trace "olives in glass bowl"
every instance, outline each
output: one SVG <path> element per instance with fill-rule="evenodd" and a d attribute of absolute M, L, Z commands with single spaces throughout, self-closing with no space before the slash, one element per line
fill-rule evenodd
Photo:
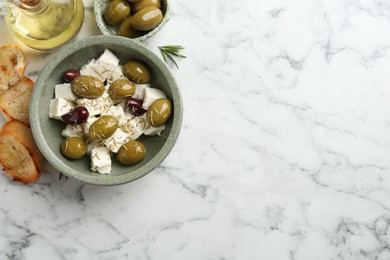
<path fill-rule="evenodd" d="M 107 35 L 117 35 L 138 40 L 143 41 L 149 38 L 159 31 L 170 18 L 170 6 L 167 0 L 94 0 L 94 13 L 97 24 L 102 34 Z"/>
<path fill-rule="evenodd" d="M 179 135 L 182 122 L 182 113 L 183 109 L 180 91 L 170 70 L 160 58 L 142 44 L 127 38 L 104 35 L 85 38 L 68 45 L 58 50 L 55 56 L 46 64 L 36 82 L 30 105 L 30 119 L 32 132 L 38 147 L 49 163 L 60 172 L 69 177 L 75 178 L 83 182 L 96 185 L 116 185 L 131 182 L 146 175 L 158 166 L 172 150 Z M 84 147 L 80 140 L 69 140 L 65 143 L 62 152 L 59 146 L 64 140 L 60 133 L 66 125 L 64 121 L 49 119 L 50 103 L 55 95 L 55 86 L 63 82 L 64 72 L 70 68 L 80 68 L 104 52 L 107 47 L 119 58 L 119 64 L 125 64 L 130 60 L 136 60 L 146 65 L 150 71 L 150 84 L 162 90 L 172 103 L 172 111 L 168 120 L 165 124 L 166 128 L 161 132 L 161 136 L 141 136 L 138 140 L 146 147 L 146 154 L 141 144 L 125 148 L 139 152 L 135 155 L 122 150 L 118 155 L 112 154 L 112 168 L 110 174 L 98 174 L 91 170 L 91 160 L 89 154 L 82 156 L 85 149 L 78 149 Z M 76 114 L 68 114 L 69 122 L 84 120 L 84 114 L 81 108 Z M 117 97 L 121 99 L 128 97 L 127 88 L 118 88 Z M 157 107 L 161 112 L 161 116 L 166 110 L 162 103 Z M 76 158 L 83 156 L 78 159 L 69 159 L 64 156 L 63 151 L 67 156 Z M 141 159 L 140 163 L 132 164 Z M 142 115 L 147 116 L 146 112 Z M 132 87 L 129 87 L 131 93 Z M 101 132 L 96 130 L 97 134 Z"/>

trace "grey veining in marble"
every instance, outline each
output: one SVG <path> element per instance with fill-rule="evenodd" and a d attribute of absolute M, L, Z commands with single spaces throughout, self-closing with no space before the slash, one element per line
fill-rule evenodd
<path fill-rule="evenodd" d="M 176 44 L 184 45 L 187 58 L 179 61 L 180 70 L 171 67 L 181 88 L 184 102 L 184 122 L 178 142 L 164 163 L 150 174 L 136 182 L 117 187 L 94 187 L 69 179 L 58 180 L 59 174 L 48 164 L 38 182 L 27 187 L 10 181 L 4 174 L 0 175 L 0 258 L 30 259 L 176 259 L 233 260 L 237 259 L 308 260 L 386 260 L 390 258 L 390 2 L 386 0 L 275 0 L 218 0 L 208 1 L 172 0 L 172 18 L 157 35 L 144 43 L 157 54 L 159 45 Z M 28 61 L 26 73 L 34 79 L 52 54 L 25 49 Z M 94 21 L 91 1 L 86 1 L 86 18 L 78 39 L 99 33 Z M 6 33 L 1 32 L 0 45 L 14 40 Z M 6 27 L 0 19 L 1 29 Z"/>

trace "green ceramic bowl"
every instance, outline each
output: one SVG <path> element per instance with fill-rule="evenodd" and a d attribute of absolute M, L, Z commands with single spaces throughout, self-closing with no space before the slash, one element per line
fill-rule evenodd
<path fill-rule="evenodd" d="M 107 6 L 112 0 L 94 0 L 94 13 L 96 22 L 98 27 L 103 35 L 117 35 L 118 30 L 120 25 L 115 26 L 111 26 L 105 23 L 103 18 L 103 14 Z M 170 18 L 171 13 L 170 6 L 167 0 L 161 0 L 161 5 L 162 5 L 161 9 L 163 13 L 163 19 L 161 23 L 157 27 L 145 34 L 132 40 L 136 40 L 143 41 L 151 37 L 157 33 L 167 23 Z"/>
<path fill-rule="evenodd" d="M 30 122 L 33 135 L 39 148 L 47 160 L 59 171 L 67 176 L 75 178 L 86 183 L 98 185 L 116 185 L 131 182 L 147 174 L 160 164 L 166 157 L 173 147 L 179 134 L 182 121 L 182 98 L 173 76 L 162 60 L 140 43 L 126 38 L 114 36 L 93 36 L 62 47 L 43 69 L 36 83 L 32 96 L 30 107 Z M 171 100 L 173 104 L 173 113 L 166 124 L 166 128 L 160 136 L 141 136 L 140 141 L 146 145 L 147 154 L 143 161 L 133 166 L 123 166 L 112 157 L 113 167 L 110 175 L 101 175 L 90 170 L 90 160 L 89 155 L 77 160 L 66 159 L 60 152 L 60 145 L 64 138 L 60 135 L 62 130 L 66 126 L 64 122 L 48 118 L 50 102 L 54 97 L 54 88 L 56 84 L 63 83 L 63 72 L 70 68 L 79 68 L 101 54 L 105 48 L 110 49 L 120 60 L 120 65 L 131 59 L 139 60 L 148 66 L 151 71 L 151 85 L 163 90 Z"/>

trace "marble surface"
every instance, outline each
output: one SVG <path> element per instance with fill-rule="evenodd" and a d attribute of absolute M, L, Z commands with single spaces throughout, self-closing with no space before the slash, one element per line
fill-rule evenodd
<path fill-rule="evenodd" d="M 37 183 L 27 186 L 12 182 L 5 174 L 0 174 L 0 259 L 208 259 L 213 260 L 258 259 L 286 260 L 369 259 L 390 260 L 390 3 L 386 0 L 245 0 L 171 0 L 173 13 L 170 21 L 157 35 L 144 43 L 158 54 L 157 45 L 184 44 L 187 59 L 179 61 L 180 70 L 171 67 L 181 88 L 184 102 L 184 118 L 182 132 L 172 152 L 160 167 L 136 182 L 116 187 L 99 187 L 87 185 L 71 179 L 59 179 L 59 173 L 48 164 Z M 53 53 L 43 53 L 24 48 L 28 61 L 26 73 L 34 79 Z M 82 29 L 74 40 L 99 33 L 94 21 L 91 0 L 86 3 L 86 16 Z M 0 46 L 12 41 L 1 18 Z"/>

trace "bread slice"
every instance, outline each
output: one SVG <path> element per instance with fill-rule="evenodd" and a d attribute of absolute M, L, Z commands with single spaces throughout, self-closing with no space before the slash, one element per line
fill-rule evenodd
<path fill-rule="evenodd" d="M 13 180 L 27 184 L 33 182 L 38 179 L 43 169 L 45 160 L 38 148 L 33 138 L 31 129 L 20 121 L 16 120 L 12 120 L 7 122 L 0 131 L 0 163 L 3 167 L 4 172 L 11 176 Z"/>
<path fill-rule="evenodd" d="M 24 54 L 20 47 L 14 44 L 10 44 L 0 47 L 0 92 L 7 90 L 9 86 L 14 85 L 20 78 L 23 74 L 25 70 L 26 64 L 26 59 Z"/>
<path fill-rule="evenodd" d="M 31 95 L 34 87 L 34 82 L 30 79 L 26 77 L 23 77 L 14 85 L 0 95 L 0 108 L 4 116 L 8 120 L 13 120 L 15 119 L 21 121 L 28 126 L 30 125 L 29 118 L 29 108 Z"/>

